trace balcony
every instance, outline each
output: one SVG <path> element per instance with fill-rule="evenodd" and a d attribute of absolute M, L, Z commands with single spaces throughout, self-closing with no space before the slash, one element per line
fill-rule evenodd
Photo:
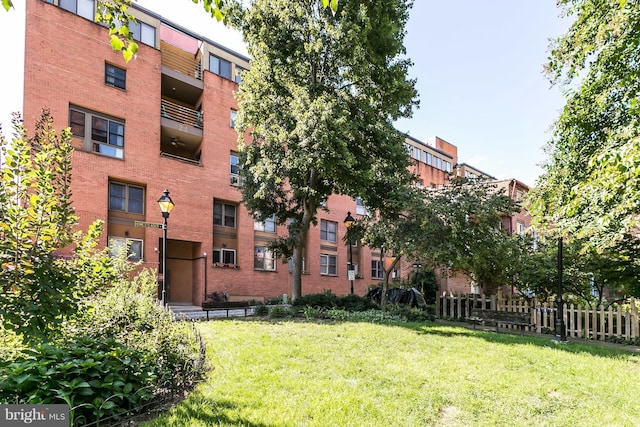
<path fill-rule="evenodd" d="M 190 105 L 197 105 L 203 92 L 204 87 L 202 79 L 202 65 L 199 50 L 195 55 L 164 42 L 161 42 L 162 66 L 162 76 L 161 89 L 163 95 L 180 101 Z"/>
<path fill-rule="evenodd" d="M 161 99 L 161 155 L 195 164 L 200 164 L 200 155 L 203 136 L 202 125 L 203 127 L 203 116 L 202 112 L 189 108 L 166 99 Z"/>

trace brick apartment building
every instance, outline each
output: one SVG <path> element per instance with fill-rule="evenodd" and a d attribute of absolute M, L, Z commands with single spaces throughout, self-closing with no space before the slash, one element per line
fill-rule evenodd
<path fill-rule="evenodd" d="M 70 126 L 73 134 L 73 200 L 82 230 L 98 219 L 105 220 L 106 228 L 101 244 L 115 247 L 130 244 L 131 255 L 148 267 L 161 269 L 162 229 L 152 227 L 163 221 L 157 202 L 166 187 L 176 205 L 168 220 L 166 250 L 169 303 L 200 304 L 208 291 L 228 292 L 231 296 L 261 299 L 291 293 L 291 276 L 288 265 L 275 257 L 265 246 L 281 231 L 273 222 L 255 223 L 242 204 L 237 171 L 236 134 L 233 125 L 237 104 L 232 94 L 241 80 L 237 72 L 249 67 L 249 59 L 140 7 L 131 7 L 138 22 L 132 29 L 139 44 L 138 56 L 128 64 L 111 48 L 107 28 L 94 22 L 95 0 L 26 0 L 24 120 L 27 127 L 35 122 L 43 107 L 50 108 L 58 129 Z M 366 212 L 360 202 L 343 196 L 332 196 L 327 203 L 328 212 L 320 212 L 318 226 L 311 229 L 304 257 L 303 294 L 331 290 L 337 294 L 348 294 L 350 286 L 347 276 L 348 247 L 342 242 L 346 231 L 343 221 L 349 210 L 356 218 Z M 446 183 L 450 173 L 482 173 L 466 165 L 459 165 L 456 147 L 437 137 L 424 142 L 407 137 L 406 144 L 424 186 L 434 187 Z M 353 258 L 357 273 L 354 285 L 355 294 L 363 295 L 371 284 L 383 278 L 379 251 L 353 246 Z M 397 274 L 405 278 L 410 272 L 411 262 L 402 264 Z"/>

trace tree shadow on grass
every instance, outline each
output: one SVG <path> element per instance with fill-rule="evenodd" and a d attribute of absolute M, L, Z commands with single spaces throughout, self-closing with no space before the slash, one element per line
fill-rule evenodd
<path fill-rule="evenodd" d="M 419 334 L 426 334 L 447 337 L 466 337 L 480 338 L 492 343 L 511 345 L 534 345 L 540 347 L 551 348 L 572 353 L 587 353 L 594 356 L 613 358 L 618 358 L 631 356 L 640 357 L 640 351 L 639 347 L 621 345 L 599 341 L 591 341 L 572 338 L 567 338 L 567 342 L 559 343 L 554 341 L 554 335 L 546 335 L 534 334 L 526 332 L 522 335 L 514 330 L 499 332 L 494 330 L 470 329 L 467 324 L 437 323 L 427 322 L 429 323 L 418 323 L 396 324 L 396 326 L 402 326 L 415 331 Z"/>
<path fill-rule="evenodd" d="M 141 425 L 148 427 L 166 425 L 177 425 L 176 421 L 187 423 L 197 422 L 201 425 L 217 425 L 251 427 L 274 427 L 274 425 L 261 422 L 257 423 L 241 418 L 232 418 L 226 413 L 235 410 L 239 406 L 231 400 L 217 399 L 208 399 L 196 391 L 186 399 L 178 403 L 168 411 L 149 421 L 151 422 Z"/>

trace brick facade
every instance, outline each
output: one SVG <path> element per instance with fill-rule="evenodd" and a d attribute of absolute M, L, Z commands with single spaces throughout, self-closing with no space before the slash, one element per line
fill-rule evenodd
<path fill-rule="evenodd" d="M 153 47 L 140 42 L 136 58 L 126 64 L 120 53 L 111 49 L 107 28 L 57 6 L 58 1 L 26 0 L 24 120 L 27 127 L 35 123 L 43 107 L 50 108 L 57 130 L 69 126 L 74 108 L 90 119 L 95 117 L 124 126 L 124 145 L 121 158 L 97 153 L 97 149 L 114 150 L 108 144 L 98 149 L 88 138 L 74 137 L 73 172 L 73 203 L 80 220 L 80 228 L 84 230 L 94 221 L 100 219 L 107 224 L 100 244 L 107 245 L 108 236 L 142 242 L 144 267 L 158 269 L 161 262 L 162 229 L 136 226 L 136 222 L 161 223 L 162 218 L 156 202 L 166 187 L 176 206 L 168 218 L 167 262 L 171 302 L 200 304 L 206 292 L 226 292 L 233 296 L 268 298 L 290 293 L 292 277 L 286 264 L 278 259 L 275 271 L 254 269 L 254 250 L 274 236 L 255 229 L 253 220 L 241 203 L 241 195 L 237 186 L 230 183 L 231 157 L 236 149 L 236 132 L 230 125 L 231 111 L 238 108 L 232 92 L 238 89 L 233 77 L 225 78 L 209 70 L 209 53 L 237 67 L 248 68 L 248 59 L 170 23 L 152 12 L 140 8 L 133 11 L 139 20 L 155 30 Z M 343 196 L 332 196 L 327 203 L 328 212 L 319 212 L 319 219 L 337 222 L 337 242 L 321 242 L 319 227 L 312 227 L 309 233 L 302 287 L 303 294 L 330 290 L 339 295 L 350 293 L 347 275 L 348 247 L 342 242 L 346 231 L 343 222 L 348 210 L 357 218 L 356 201 Z M 110 184 L 143 193 L 142 211 L 122 212 L 110 209 Z M 358 277 L 354 282 L 355 293 L 363 296 L 369 285 L 379 282 L 371 277 L 372 252 L 368 248 L 354 247 L 354 263 L 358 264 Z M 457 147 L 438 138 L 427 144 L 408 137 L 408 144 L 448 162 L 450 169 L 458 163 Z M 422 162 L 414 166 L 426 185 L 438 186 L 447 182 L 450 170 Z M 214 204 L 236 207 L 234 227 L 214 226 Z M 202 75 L 166 65 L 171 54 L 179 60 L 202 58 Z M 107 63 L 126 71 L 126 88 L 122 89 L 104 82 Z M 320 253 L 337 256 L 337 275 L 320 275 Z M 213 251 L 235 251 L 236 259 L 234 265 L 213 264 Z M 404 278 L 411 273 L 411 262 L 405 262 L 399 270 Z M 197 46 L 197 52 L 180 51 L 186 46 Z M 92 121 L 86 121 L 92 132 Z"/>

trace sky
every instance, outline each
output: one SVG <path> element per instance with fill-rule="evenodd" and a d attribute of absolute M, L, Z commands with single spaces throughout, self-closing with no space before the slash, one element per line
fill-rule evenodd
<path fill-rule="evenodd" d="M 565 103 L 560 88 L 550 86 L 543 73 L 543 66 L 548 56 L 549 40 L 562 35 L 571 22 L 561 18 L 554 0 L 415 0 L 406 29 L 406 55 L 413 63 L 408 76 L 416 79 L 420 105 L 411 118 L 398 121 L 395 127 L 421 141 L 437 136 L 458 147 L 459 162 L 468 164 L 499 179 L 515 178 L 532 187 L 541 172 L 540 165 L 545 159 L 543 148 L 551 136 L 550 129 Z M 2 66 L 0 89 L 0 121 L 6 138 L 10 135 L 10 112 L 22 110 L 22 83 L 24 55 L 24 0 L 14 0 L 15 9 L 7 12 L 0 8 L 0 55 Z M 190 0 L 138 0 L 138 4 L 242 54 L 246 54 L 241 35 L 224 27 L 208 16 L 201 7 Z"/>

